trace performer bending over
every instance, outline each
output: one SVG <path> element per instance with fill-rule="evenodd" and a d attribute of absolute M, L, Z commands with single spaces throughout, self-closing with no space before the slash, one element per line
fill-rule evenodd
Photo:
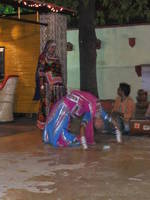
<path fill-rule="evenodd" d="M 105 112 L 101 106 L 100 102 L 95 96 L 88 92 L 77 90 L 73 90 L 54 105 L 53 109 L 50 112 L 47 119 L 43 134 L 43 141 L 52 145 L 55 147 L 77 146 L 81 144 L 82 144 L 83 148 L 83 149 L 87 149 L 89 144 L 94 144 L 94 132 L 93 125 L 97 129 L 101 127 L 102 125 L 102 118 L 105 122 L 106 120 L 113 125 L 113 130 L 114 128 L 116 136 L 118 144 L 119 143 L 121 143 L 121 133 L 117 125 L 117 122 L 113 119 Z M 82 116 L 82 118 L 80 126 L 80 135 L 78 136 L 75 135 L 70 132 L 69 133 L 68 126 L 71 118 L 80 117 Z"/>

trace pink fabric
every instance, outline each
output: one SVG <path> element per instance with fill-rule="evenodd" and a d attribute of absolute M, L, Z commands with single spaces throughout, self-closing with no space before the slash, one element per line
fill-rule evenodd
<path fill-rule="evenodd" d="M 67 147 L 68 146 L 68 142 L 67 144 L 66 140 L 64 140 L 62 134 L 61 134 L 59 138 L 57 144 L 59 145 L 57 146 L 63 147 Z"/>
<path fill-rule="evenodd" d="M 59 83 L 62 83 L 63 82 L 61 77 L 59 76 L 55 77 L 51 74 L 53 73 L 49 71 L 50 72 L 46 72 L 46 77 L 49 84 L 52 85 Z"/>
<path fill-rule="evenodd" d="M 71 92 L 70 99 L 66 97 L 64 99 L 65 105 L 66 103 L 70 111 L 75 112 L 72 114 L 77 114 L 79 116 L 86 112 L 90 112 L 91 114 L 91 120 L 88 124 L 86 128 L 86 134 L 85 132 L 86 139 L 88 144 L 93 144 L 94 142 L 94 136 L 93 123 L 93 119 L 95 115 L 96 109 L 96 104 L 97 98 L 91 94 L 87 92 L 76 90 L 75 90 Z M 71 96 L 74 95 L 74 97 L 79 97 L 77 101 L 77 99 L 74 99 L 74 101 L 71 101 Z M 75 110 L 75 108 L 78 104 L 78 110 Z M 75 102 L 76 101 L 78 102 Z"/>

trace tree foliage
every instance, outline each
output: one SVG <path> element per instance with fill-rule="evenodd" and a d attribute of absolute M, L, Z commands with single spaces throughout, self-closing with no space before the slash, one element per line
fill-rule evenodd
<path fill-rule="evenodd" d="M 96 0 L 95 7 L 96 10 L 95 23 L 96 26 L 117 24 L 119 25 L 137 23 L 143 23 L 150 22 L 150 1 L 148 0 L 100 0 Z M 79 0 L 49 0 L 49 2 L 51 2 L 55 3 L 59 5 L 62 5 L 66 7 L 74 9 L 77 11 L 77 15 L 75 19 L 72 17 L 68 17 L 69 25 L 70 26 L 78 27 L 79 14 L 78 9 L 79 11 Z M 86 3 L 89 1 L 85 0 L 83 1 Z"/>
<path fill-rule="evenodd" d="M 15 10 L 12 6 L 0 5 L 0 14 L 4 15 L 2 14 L 8 14 L 13 13 L 11 14 L 15 13 Z"/>
<path fill-rule="evenodd" d="M 150 1 L 148 0 L 110 0 L 112 1 L 106 0 L 98 0 L 96 6 L 97 13 L 97 17 L 96 21 L 98 25 L 102 25 L 121 24 L 119 25 L 126 24 L 146 22 L 150 22 Z"/>

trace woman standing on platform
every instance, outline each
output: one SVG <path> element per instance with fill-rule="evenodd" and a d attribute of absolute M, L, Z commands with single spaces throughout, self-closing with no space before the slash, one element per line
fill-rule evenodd
<path fill-rule="evenodd" d="M 56 54 L 56 44 L 54 40 L 48 40 L 45 46 L 43 51 L 39 57 L 38 62 L 36 73 L 36 85 L 35 94 L 33 99 L 36 100 L 40 100 L 40 104 L 39 109 L 37 120 L 37 127 L 41 129 L 43 129 L 45 125 L 46 119 L 50 109 L 52 108 L 53 104 L 63 96 L 65 95 L 65 88 L 63 82 L 61 70 L 61 65 L 58 57 Z"/>

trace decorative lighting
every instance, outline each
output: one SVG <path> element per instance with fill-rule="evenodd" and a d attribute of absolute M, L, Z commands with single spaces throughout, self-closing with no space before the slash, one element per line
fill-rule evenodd
<path fill-rule="evenodd" d="M 47 4 L 45 3 L 41 4 L 43 3 L 39 3 L 34 1 L 29 1 L 21 0 L 23 1 L 18 1 L 19 4 L 23 3 L 24 5 L 28 7 L 35 8 L 44 7 L 49 9 L 50 11 L 55 12 L 62 12 L 63 8 L 61 7 L 56 6 L 52 4 L 48 3 Z"/>
<path fill-rule="evenodd" d="M 49 3 L 43 3 L 33 0 L 32 1 L 26 0 L 18 0 L 18 3 L 21 5 L 22 4 L 27 7 L 32 8 L 39 9 L 37 8 L 42 7 L 49 10 L 49 11 L 56 12 L 56 13 L 64 11 L 64 9 L 63 7 L 57 6 L 53 4 Z M 65 9 L 67 11 L 72 13 L 72 15 L 74 15 L 74 11 L 67 9 Z"/>

